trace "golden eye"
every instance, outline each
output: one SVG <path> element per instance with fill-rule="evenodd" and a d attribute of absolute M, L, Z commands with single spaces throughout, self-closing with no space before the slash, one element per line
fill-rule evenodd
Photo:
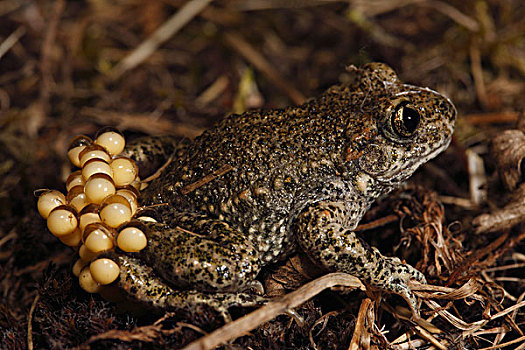
<path fill-rule="evenodd" d="M 396 106 L 391 116 L 391 123 L 392 129 L 397 136 L 404 138 L 411 137 L 416 131 L 419 125 L 420 121 L 420 115 L 418 111 L 414 108 L 409 107 L 407 101 L 403 101 Z"/>

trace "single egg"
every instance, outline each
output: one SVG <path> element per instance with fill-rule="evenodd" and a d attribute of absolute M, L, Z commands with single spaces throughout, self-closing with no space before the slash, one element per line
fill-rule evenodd
<path fill-rule="evenodd" d="M 81 243 L 82 234 L 81 230 L 78 228 L 71 233 L 63 236 L 59 236 L 59 240 L 66 245 L 72 247 L 76 247 L 80 245 Z"/>
<path fill-rule="evenodd" d="M 84 180 L 82 176 L 82 172 L 79 170 L 76 171 L 70 174 L 66 181 L 66 187 L 67 191 L 70 191 L 72 187 L 79 186 L 83 186 L 84 184 Z"/>
<path fill-rule="evenodd" d="M 81 259 L 85 261 L 90 261 L 92 260 L 100 254 L 100 252 L 97 253 L 93 252 L 87 248 L 84 244 L 82 244 L 79 249 L 78 253 Z"/>
<path fill-rule="evenodd" d="M 130 186 L 125 186 L 127 187 L 119 189 L 116 191 L 116 195 L 119 195 L 127 199 L 130 205 L 132 216 L 136 213 L 138 206 L 138 192 L 134 187 Z"/>
<path fill-rule="evenodd" d="M 125 139 L 123 135 L 117 130 L 113 128 L 104 128 L 99 131 L 95 141 L 95 143 L 103 147 L 112 155 L 118 155 L 124 150 L 125 146 Z"/>
<path fill-rule="evenodd" d="M 116 186 L 123 186 L 130 185 L 136 178 L 138 174 L 138 168 L 133 160 L 129 158 L 125 157 L 119 157 L 112 160 L 110 164 L 111 168 L 113 172 L 113 178 L 115 182 Z"/>
<path fill-rule="evenodd" d="M 94 280 L 89 267 L 85 267 L 80 273 L 78 277 L 79 277 L 79 283 L 82 289 L 89 293 L 96 293 L 100 291 L 101 289 L 101 285 L 97 282 Z"/>
<path fill-rule="evenodd" d="M 66 204 L 66 199 L 64 195 L 60 191 L 54 190 L 46 190 L 40 195 L 37 203 L 37 207 L 40 214 L 44 219 L 47 219 L 51 211 L 57 207 Z"/>
<path fill-rule="evenodd" d="M 112 179 L 108 175 L 104 174 L 95 174 L 87 180 L 84 186 L 84 191 L 87 197 L 90 202 L 96 204 L 100 204 L 107 197 L 114 194 L 116 190 L 115 185 Z"/>
<path fill-rule="evenodd" d="M 80 162 L 79 155 L 85 148 L 93 142 L 92 139 L 85 135 L 80 135 L 71 140 L 69 145 L 67 154 L 70 161 L 74 166 L 79 167 L 81 166 Z"/>
<path fill-rule="evenodd" d="M 113 178 L 113 171 L 110 165 L 104 161 L 99 159 L 92 159 L 83 164 L 82 170 L 82 175 L 85 180 L 89 179 L 92 175 L 99 174 L 105 174 L 112 178 Z"/>
<path fill-rule="evenodd" d="M 88 263 L 89 262 L 82 259 L 78 259 L 73 266 L 72 269 L 73 274 L 77 277 L 79 276 L 82 270 Z"/>
<path fill-rule="evenodd" d="M 111 283 L 116 280 L 119 275 L 120 271 L 119 266 L 115 262 L 110 259 L 105 258 L 101 258 L 94 261 L 90 264 L 90 268 L 91 274 L 94 280 L 102 285 L 106 285 Z"/>
<path fill-rule="evenodd" d="M 83 167 L 86 162 L 92 159 L 97 159 L 107 162 L 105 163 L 109 163 L 111 159 L 110 155 L 107 152 L 104 148 L 98 145 L 94 144 L 88 146 L 83 150 L 79 153 L 80 166 Z"/>
<path fill-rule="evenodd" d="M 84 230 L 86 226 L 92 223 L 96 223 L 101 222 L 101 220 L 98 214 L 98 206 L 93 204 L 90 204 L 82 210 L 79 214 L 79 226 L 80 230 Z"/>
<path fill-rule="evenodd" d="M 143 231 L 135 227 L 127 227 L 121 230 L 117 237 L 117 244 L 120 249 L 126 252 L 138 252 L 146 247 L 147 243 L 147 238 Z"/>
<path fill-rule="evenodd" d="M 96 223 L 88 225 L 84 231 L 84 244 L 92 253 L 97 253 L 110 250 L 113 246 L 113 241 L 112 236 L 109 230 L 105 228 L 103 224 L 98 224 Z"/>
<path fill-rule="evenodd" d="M 77 220 L 75 211 L 73 208 L 63 205 L 52 210 L 47 219 L 47 225 L 50 232 L 57 237 L 67 235 L 73 232 L 77 228 L 78 220 Z"/>
<path fill-rule="evenodd" d="M 130 220 L 132 216 L 131 207 L 127 199 L 122 196 L 118 195 L 114 195 L 109 197 L 102 203 L 99 215 L 103 223 L 111 227 L 115 228 Z"/>
<path fill-rule="evenodd" d="M 77 212 L 79 212 L 85 207 L 90 204 L 89 200 L 84 192 L 84 186 L 79 185 L 72 188 L 71 188 L 67 195 L 66 199 L 68 204 L 74 208 Z"/>

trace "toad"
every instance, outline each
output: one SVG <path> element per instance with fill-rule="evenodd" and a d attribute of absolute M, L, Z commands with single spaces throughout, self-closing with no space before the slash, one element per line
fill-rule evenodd
<path fill-rule="evenodd" d="M 146 164 L 157 157 L 173 153 L 171 162 L 142 194 L 142 204 L 153 208 L 158 222 L 141 224 L 148 241 L 146 248 L 137 253 L 125 253 L 115 250 L 107 254 L 120 264 L 120 277 L 115 283 L 134 298 L 158 308 L 197 312 L 204 307 L 211 307 L 228 319 L 228 307 L 257 305 L 265 300 L 257 276 L 263 267 L 284 259 L 299 250 L 307 254 L 311 260 L 328 271 L 337 271 L 352 274 L 375 288 L 403 296 L 417 316 L 417 300 L 407 284 L 410 278 L 425 283 L 424 274 L 394 257 L 387 257 L 361 240 L 354 231 L 366 211 L 375 199 L 386 194 L 409 178 L 420 165 L 435 157 L 450 144 L 457 112 L 450 100 L 433 90 L 402 83 L 392 69 L 385 64 L 371 63 L 358 68 L 349 67 L 350 81 L 331 87 L 322 95 L 299 106 L 268 110 L 255 110 L 228 117 L 193 141 L 142 140 L 126 152 L 140 164 Z"/>

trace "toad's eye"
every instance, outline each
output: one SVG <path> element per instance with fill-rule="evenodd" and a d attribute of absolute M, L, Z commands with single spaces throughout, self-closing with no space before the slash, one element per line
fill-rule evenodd
<path fill-rule="evenodd" d="M 420 122 L 420 115 L 418 111 L 414 108 L 410 107 L 408 101 L 403 101 L 396 106 L 391 116 L 391 124 L 392 130 L 398 137 L 405 138 L 411 137 L 415 132 Z"/>

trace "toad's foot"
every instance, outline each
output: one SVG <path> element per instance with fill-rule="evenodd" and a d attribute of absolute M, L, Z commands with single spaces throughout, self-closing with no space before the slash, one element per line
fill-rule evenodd
<path fill-rule="evenodd" d="M 384 265 L 376 270 L 371 279 L 371 284 L 378 287 L 383 290 L 392 292 L 397 294 L 404 298 L 408 303 L 413 313 L 416 318 L 420 318 L 418 302 L 414 294 L 408 285 L 409 280 L 414 280 L 422 283 L 426 283 L 426 279 L 424 275 L 413 267 L 411 265 L 402 263 L 398 257 L 382 257 Z M 379 251 L 375 248 L 372 248 L 376 254 L 380 255 Z"/>

